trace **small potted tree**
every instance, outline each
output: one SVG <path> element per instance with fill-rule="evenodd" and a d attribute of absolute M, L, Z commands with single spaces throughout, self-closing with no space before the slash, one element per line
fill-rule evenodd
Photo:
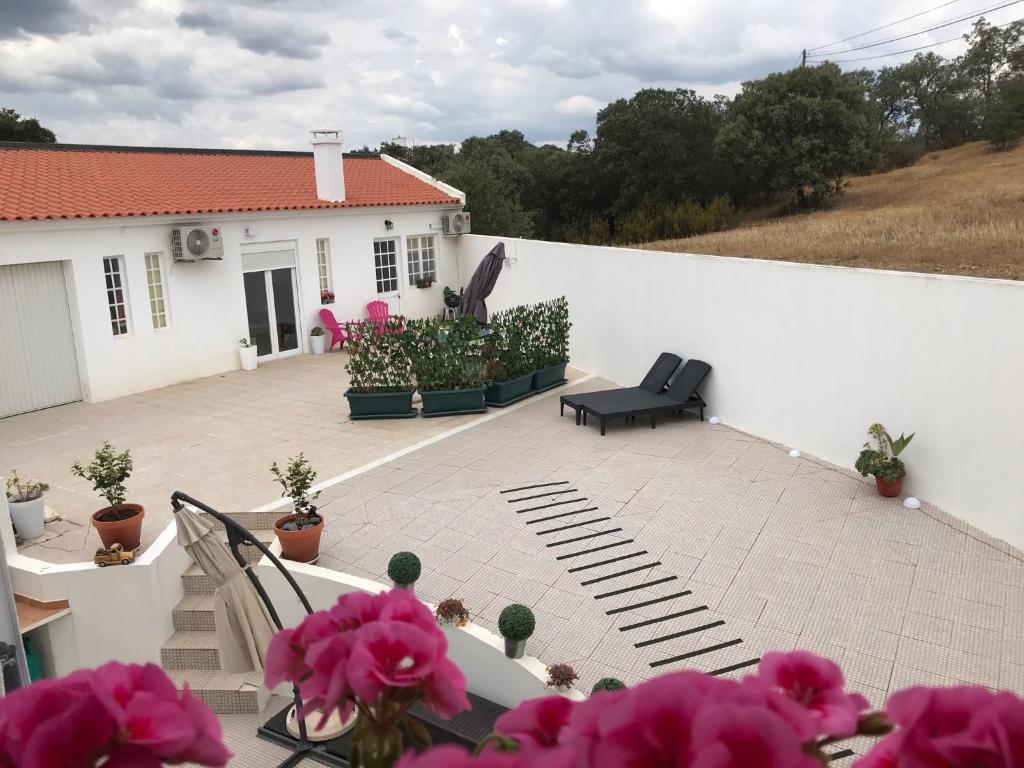
<path fill-rule="evenodd" d="M 578 679 L 578 675 L 571 665 L 564 663 L 558 663 L 546 668 L 548 679 L 545 685 L 551 687 L 560 692 L 567 692 L 572 689 L 573 685 Z"/>
<path fill-rule="evenodd" d="M 438 621 L 442 625 L 453 625 L 457 627 L 463 627 L 470 621 L 470 613 L 463 603 L 462 599 L 452 597 L 441 601 L 437 606 L 435 610 L 435 615 Z"/>
<path fill-rule="evenodd" d="M 607 691 L 612 692 L 622 690 L 626 688 L 626 685 L 619 679 L 612 677 L 605 677 L 597 681 L 592 688 L 591 694 L 595 694 L 602 691 Z"/>
<path fill-rule="evenodd" d="M 392 555 L 388 565 L 388 574 L 396 588 L 412 589 L 422 570 L 421 561 L 413 552 L 403 551 Z"/>
<path fill-rule="evenodd" d="M 408 330 L 413 370 L 422 401 L 424 417 L 480 413 L 486 411 L 483 358 L 482 353 L 483 341 L 480 336 L 478 324 L 474 318 L 462 316 L 448 321 L 434 318 L 409 322 Z"/>
<path fill-rule="evenodd" d="M 141 545 L 141 529 L 145 512 L 141 505 L 126 502 L 126 483 L 134 469 L 129 450 L 118 454 L 108 440 L 95 452 L 93 461 L 87 466 L 75 462 L 71 473 L 92 483 L 95 491 L 107 501 L 107 506 L 93 513 L 91 520 L 99 535 L 104 547 L 108 549 L 119 543 L 124 550 L 135 550 Z"/>
<path fill-rule="evenodd" d="M 319 548 L 324 522 L 313 503 L 321 492 L 310 493 L 317 474 L 301 451 L 298 456 L 291 458 L 283 469 L 275 461 L 271 467 L 271 472 L 282 488 L 282 497 L 291 498 L 293 511 L 275 521 L 274 528 L 281 545 L 283 557 L 290 560 L 307 563 L 315 562 L 319 555 Z"/>
<path fill-rule="evenodd" d="M 346 323 L 346 333 L 349 339 L 349 356 L 345 366 L 350 378 L 350 387 L 344 394 L 349 403 L 351 420 L 373 419 L 412 418 L 418 414 L 412 405 L 414 390 L 404 317 L 390 317 L 381 327 L 370 320 Z"/>
<path fill-rule="evenodd" d="M 252 343 L 249 338 L 243 338 L 239 340 L 239 355 L 241 368 L 245 371 L 251 371 L 257 369 L 257 359 L 258 351 L 256 345 Z"/>
<path fill-rule="evenodd" d="M 524 306 L 517 306 L 510 309 L 492 314 L 489 334 L 486 338 L 483 352 L 487 385 L 485 393 L 485 403 L 490 406 L 504 407 L 532 395 L 535 353 L 531 347 L 534 337 L 530 327 L 531 310 Z"/>
<path fill-rule="evenodd" d="M 18 474 L 17 470 L 13 470 L 11 477 L 6 480 L 5 487 L 11 518 L 18 535 L 24 540 L 37 538 L 44 533 L 44 517 L 45 507 L 43 495 L 49 488 L 47 484 L 29 479 L 22 479 Z"/>
<path fill-rule="evenodd" d="M 534 350 L 534 363 L 536 370 L 533 380 L 533 390 L 537 393 L 565 383 L 565 370 L 568 362 L 569 332 L 571 325 L 569 318 L 568 303 L 564 296 L 557 299 L 539 304 L 532 308 L 532 328 L 535 335 Z"/>
<path fill-rule="evenodd" d="M 325 339 L 324 328 L 316 326 L 310 331 L 310 345 L 311 353 L 315 355 L 322 355 L 325 351 Z"/>
<path fill-rule="evenodd" d="M 881 423 L 873 423 L 868 430 L 868 435 L 874 439 L 874 445 L 869 442 L 865 443 L 855 465 L 856 470 L 863 476 L 874 475 L 879 494 L 888 497 L 900 496 L 903 479 L 906 474 L 906 468 L 899 456 L 912 440 L 915 432 L 908 436 L 901 434 L 899 438 L 893 439 Z"/>
<path fill-rule="evenodd" d="M 499 616 L 498 625 L 499 631 L 505 640 L 505 652 L 507 657 L 515 659 L 521 658 L 524 654 L 527 639 L 533 634 L 535 627 L 535 617 L 530 607 L 520 604 L 511 604 L 503 609 Z"/>

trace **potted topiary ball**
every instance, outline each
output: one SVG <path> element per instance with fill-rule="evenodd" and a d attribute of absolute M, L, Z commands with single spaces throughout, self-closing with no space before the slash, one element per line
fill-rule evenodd
<path fill-rule="evenodd" d="M 619 679 L 611 677 L 605 677 L 596 682 L 592 689 L 592 694 L 604 691 L 612 692 L 622 690 L 626 688 L 626 685 Z"/>
<path fill-rule="evenodd" d="M 140 546 L 142 522 L 145 514 L 143 506 L 125 501 L 127 493 L 125 484 L 134 469 L 129 450 L 118 454 L 108 440 L 95 452 L 93 462 L 86 466 L 75 462 L 71 473 L 92 483 L 95 491 L 107 501 L 108 506 L 94 512 L 91 519 L 105 548 L 109 549 L 115 544 L 120 544 L 124 550 L 135 550 Z"/>
<path fill-rule="evenodd" d="M 388 574 L 396 588 L 402 588 L 411 589 L 421 573 L 421 563 L 418 557 L 412 552 L 402 551 L 393 555 L 388 564 Z"/>
<path fill-rule="evenodd" d="M 526 640 L 533 634 L 535 627 L 535 616 L 530 608 L 521 604 L 511 604 L 501 611 L 498 622 L 498 628 L 505 641 L 505 653 L 509 658 L 518 659 L 524 655 Z"/>

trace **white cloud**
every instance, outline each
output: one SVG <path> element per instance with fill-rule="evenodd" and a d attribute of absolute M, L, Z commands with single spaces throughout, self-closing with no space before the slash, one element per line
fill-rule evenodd
<path fill-rule="evenodd" d="M 555 106 L 555 110 L 560 113 L 565 115 L 582 116 L 592 116 L 605 105 L 598 100 L 588 96 L 580 95 L 574 95 L 558 102 Z"/>

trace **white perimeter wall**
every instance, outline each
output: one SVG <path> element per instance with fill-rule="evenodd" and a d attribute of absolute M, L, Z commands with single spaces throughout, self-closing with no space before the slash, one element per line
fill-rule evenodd
<path fill-rule="evenodd" d="M 400 312 L 413 317 L 441 312 L 443 286 L 459 284 L 453 238 L 443 238 L 437 229 L 444 207 L 408 207 L 252 214 L 234 214 L 85 221 L 0 223 L 0 265 L 57 260 L 64 262 L 85 399 L 102 400 L 239 368 L 238 340 L 248 334 L 240 253 L 287 248 L 296 249 L 301 337 L 308 352 L 308 333 L 319 321 L 320 304 L 315 239 L 330 239 L 333 286 L 337 302 L 330 307 L 339 321 L 366 316 L 365 303 L 377 298 L 372 243 L 375 238 L 394 237 L 399 241 L 400 278 L 405 278 L 405 237 L 412 235 L 436 235 L 438 281 L 429 289 L 418 289 L 402 279 Z M 221 227 L 225 260 L 174 265 L 168 243 L 173 222 L 194 221 Z M 112 336 L 105 292 L 102 258 L 122 255 L 130 307 L 131 333 L 126 336 Z M 144 259 L 146 252 L 161 252 L 169 315 L 168 328 L 152 329 Z M 254 237 L 242 234 L 246 224 L 255 227 Z M 393 221 L 393 231 L 385 230 L 384 219 Z"/>
<path fill-rule="evenodd" d="M 904 455 L 909 470 L 905 491 L 935 504 L 991 534 L 1024 548 L 1024 495 L 1019 474 L 1024 447 L 1024 282 L 890 272 L 467 235 L 457 238 L 464 282 L 492 245 L 503 240 L 512 263 L 504 268 L 487 306 L 491 310 L 566 295 L 570 303 L 572 364 L 621 384 L 636 385 L 661 350 L 709 362 L 714 370 L 702 390 L 712 413 L 733 426 L 852 468 L 870 422 L 881 421 L 893 432 L 918 433 Z"/>

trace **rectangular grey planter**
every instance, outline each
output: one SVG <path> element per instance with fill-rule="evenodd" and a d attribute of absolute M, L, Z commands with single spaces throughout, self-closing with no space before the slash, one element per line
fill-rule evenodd
<path fill-rule="evenodd" d="M 518 401 L 532 394 L 533 371 L 522 376 L 508 380 L 492 382 L 488 386 L 485 393 L 485 400 L 488 406 L 503 407 Z"/>
<path fill-rule="evenodd" d="M 486 411 L 486 405 L 484 399 L 485 386 L 480 386 L 472 388 L 448 390 L 428 391 L 420 390 L 422 401 L 422 412 L 424 417 L 481 413 Z"/>
<path fill-rule="evenodd" d="M 411 389 L 403 392 L 355 393 L 349 388 L 344 394 L 349 403 L 351 419 L 356 420 L 411 418 L 417 416 L 417 410 L 412 407 L 412 398 L 415 390 Z"/>
<path fill-rule="evenodd" d="M 534 392 L 540 392 L 554 387 L 566 382 L 565 373 L 567 362 L 563 362 L 555 365 L 537 370 L 534 374 L 532 387 Z"/>

